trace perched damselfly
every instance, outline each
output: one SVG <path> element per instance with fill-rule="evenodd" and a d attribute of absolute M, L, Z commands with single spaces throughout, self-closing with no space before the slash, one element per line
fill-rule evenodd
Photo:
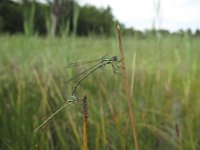
<path fill-rule="evenodd" d="M 64 103 L 63 104 L 60 108 L 53 112 L 52 112 L 50 116 L 46 118 L 43 122 L 34 129 L 34 132 L 36 132 L 41 128 L 55 116 L 60 112 L 71 105 L 72 104 L 79 102 L 77 101 L 82 101 L 82 104 L 79 106 L 83 107 L 81 109 L 81 114 L 83 113 L 86 117 L 87 115 L 87 104 L 84 102 L 85 98 L 79 99 L 81 98 L 76 98 L 76 101 L 73 97 L 72 99 L 69 99 Z"/>
<path fill-rule="evenodd" d="M 94 65 L 90 67 L 82 72 L 76 75 L 67 81 L 66 84 L 67 84 L 72 81 L 79 77 L 80 77 L 80 78 L 76 84 L 72 91 L 72 97 L 75 101 L 77 99 L 77 95 L 75 95 L 77 89 L 81 82 L 91 74 L 97 70 L 109 64 L 112 66 L 113 72 L 113 73 L 117 72 L 115 71 L 120 68 L 119 63 L 120 61 L 117 56 L 114 56 L 110 58 L 107 58 L 104 56 L 100 59 L 90 61 L 78 62 L 74 63 L 70 63 L 67 67 L 71 67 L 78 66 L 81 64 L 91 63 L 94 62 L 99 62 Z"/>

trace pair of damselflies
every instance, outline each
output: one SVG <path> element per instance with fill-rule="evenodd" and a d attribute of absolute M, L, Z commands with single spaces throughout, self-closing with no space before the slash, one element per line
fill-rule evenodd
<path fill-rule="evenodd" d="M 94 65 L 93 65 L 87 69 L 80 73 L 76 75 L 67 81 L 66 84 L 67 84 L 72 81 L 78 78 L 80 78 L 79 79 L 72 91 L 72 98 L 64 103 L 62 107 L 61 107 L 51 115 L 40 125 L 36 128 L 35 127 L 35 131 L 39 130 L 42 126 L 46 124 L 48 121 L 65 108 L 69 106 L 71 104 L 78 101 L 82 100 L 84 99 L 81 99 L 75 94 L 77 90 L 78 87 L 82 81 L 97 70 L 104 67 L 105 66 L 110 64 L 112 66 L 113 72 L 114 73 L 120 68 L 119 63 L 120 61 L 117 56 L 114 56 L 110 58 L 106 58 L 106 55 L 99 59 L 90 61 L 78 62 L 74 63 L 70 63 L 67 67 L 67 68 L 72 67 L 80 66 L 81 65 L 91 63 L 95 63 Z M 97 62 L 96 64 L 95 62 Z"/>

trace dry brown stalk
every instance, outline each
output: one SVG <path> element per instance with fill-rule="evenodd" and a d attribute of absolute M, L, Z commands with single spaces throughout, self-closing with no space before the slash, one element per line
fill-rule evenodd
<path fill-rule="evenodd" d="M 139 150 L 138 140 L 137 139 L 137 135 L 135 123 L 135 119 L 134 114 L 132 109 L 130 89 L 129 87 L 127 75 L 125 65 L 124 56 L 124 52 L 122 44 L 121 32 L 120 27 L 118 24 L 117 27 L 118 39 L 120 52 L 121 64 L 122 72 L 124 83 L 126 95 L 128 103 L 128 106 L 129 116 L 131 124 L 133 135 L 135 146 L 135 150 Z"/>
<path fill-rule="evenodd" d="M 83 99 L 83 108 L 84 120 L 83 135 L 84 135 L 83 138 L 83 150 L 88 150 L 88 128 L 87 121 L 88 115 L 87 100 L 87 96 L 85 95 Z"/>

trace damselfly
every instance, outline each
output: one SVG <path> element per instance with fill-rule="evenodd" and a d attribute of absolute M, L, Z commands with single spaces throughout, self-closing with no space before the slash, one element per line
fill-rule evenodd
<path fill-rule="evenodd" d="M 85 99 L 78 99 L 76 96 L 76 99 L 72 98 L 73 99 L 68 99 L 61 107 L 54 112 L 46 119 L 38 126 L 33 130 L 36 132 L 42 127 L 50 120 L 56 115 L 64 109 L 72 104 L 76 103 L 78 101 L 82 100 L 82 101 Z"/>
<path fill-rule="evenodd" d="M 96 63 L 96 64 L 92 66 L 80 73 L 81 74 L 76 75 L 67 81 L 66 84 L 67 84 L 72 81 L 81 76 L 81 77 L 76 84 L 72 91 L 72 97 L 75 101 L 77 97 L 75 94 L 77 89 L 81 82 L 91 74 L 97 70 L 109 64 L 111 65 L 114 73 L 116 72 L 116 70 L 120 68 L 119 63 L 120 61 L 117 56 L 114 56 L 110 58 L 105 58 L 105 57 L 104 55 L 101 59 L 97 59 L 97 60 L 81 62 L 73 63 L 70 64 L 66 67 L 71 67 L 78 66 L 78 65 L 87 63 L 96 62 L 98 61 L 98 63 Z"/>

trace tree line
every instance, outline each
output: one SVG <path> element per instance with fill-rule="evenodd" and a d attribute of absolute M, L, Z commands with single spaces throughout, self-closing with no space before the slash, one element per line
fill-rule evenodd
<path fill-rule="evenodd" d="M 34 34 L 43 35 L 47 35 L 49 34 L 53 36 L 58 35 L 69 34 L 73 34 L 86 36 L 90 34 L 99 34 L 108 35 L 108 36 L 113 34 L 113 27 L 115 26 L 116 22 L 112 14 L 110 7 L 104 9 L 104 8 L 99 9 L 93 6 L 85 6 L 81 7 L 74 1 L 70 0 L 58 1 L 60 0 L 49 1 L 49 3 L 45 4 L 40 3 L 35 1 L 28 1 L 28 0 L 21 2 L 17 2 L 10 0 L 1 0 L 0 5 L 0 32 L 3 33 L 15 34 L 16 33 Z"/>
<path fill-rule="evenodd" d="M 115 34 L 115 30 L 116 24 L 120 24 L 122 28 L 123 34 L 130 36 L 135 36 L 143 38 L 147 36 L 158 35 L 167 36 L 172 34 L 166 30 L 148 30 L 144 32 L 139 31 L 132 28 L 126 28 L 123 24 L 116 20 L 112 14 L 112 11 L 110 7 L 104 8 L 97 8 L 94 6 L 84 5 L 86 6 L 80 6 L 76 1 L 70 0 L 47 0 L 47 3 L 45 4 L 40 3 L 34 0 L 21 0 L 21 2 L 18 2 L 10 0 L 0 0 L 0 33 L 7 33 L 12 34 L 21 33 L 29 35 L 37 34 L 38 35 L 63 36 L 70 35 L 87 36 L 92 34 L 99 35 L 103 35 L 110 36 Z M 183 35 L 186 33 L 190 35 L 195 35 L 199 36 L 200 32 L 198 29 L 195 34 L 192 34 L 191 30 L 185 31 L 181 30 L 173 34 L 179 35 Z"/>

